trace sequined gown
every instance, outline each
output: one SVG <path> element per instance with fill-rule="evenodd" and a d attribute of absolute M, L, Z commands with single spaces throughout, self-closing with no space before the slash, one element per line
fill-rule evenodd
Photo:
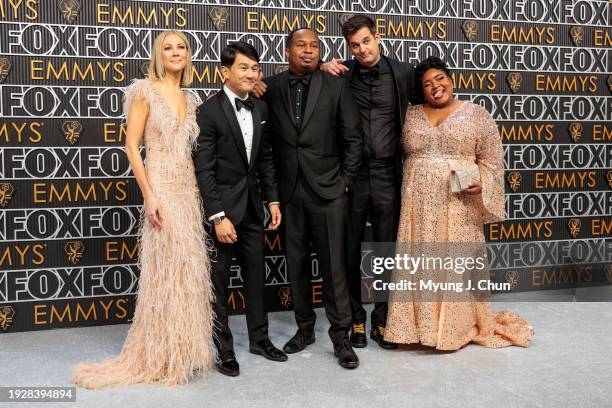
<path fill-rule="evenodd" d="M 400 224 L 397 237 L 398 243 L 427 242 L 484 243 L 483 222 L 500 221 L 504 219 L 504 189 L 502 148 L 495 121 L 484 108 L 466 101 L 436 127 L 430 124 L 422 105 L 412 107 L 407 111 L 402 141 L 404 157 Z M 527 346 L 532 336 L 532 328 L 516 314 L 508 311 L 492 312 L 490 303 L 467 301 L 431 302 L 413 301 L 419 294 L 390 292 L 387 322 L 384 334 L 385 340 L 399 344 L 417 343 L 443 350 L 456 350 L 471 341 L 489 347 L 503 347 L 511 345 Z M 479 165 L 483 192 L 479 195 L 453 194 L 450 189 L 449 178 L 451 169 L 474 162 Z M 393 279 L 400 280 L 395 271 Z"/>
<path fill-rule="evenodd" d="M 126 94 L 124 109 L 126 113 L 136 98 L 144 97 L 149 106 L 149 113 L 144 132 L 146 155 L 145 165 L 148 182 L 162 206 L 163 222 L 161 230 L 156 230 L 142 216 L 139 261 L 140 273 L 138 293 L 133 320 L 120 355 L 104 362 L 83 364 L 76 369 L 73 382 L 87 388 L 101 388 L 136 383 L 160 383 L 171 385 L 184 383 L 197 371 L 204 371 L 213 365 L 214 355 L 212 347 L 213 315 L 211 306 L 212 290 L 209 273 L 210 269 L 203 222 L 203 214 L 191 154 L 199 132 L 195 116 L 198 98 L 186 91 L 188 110 L 184 124 L 180 124 L 153 83 L 145 79 L 133 81 Z"/>

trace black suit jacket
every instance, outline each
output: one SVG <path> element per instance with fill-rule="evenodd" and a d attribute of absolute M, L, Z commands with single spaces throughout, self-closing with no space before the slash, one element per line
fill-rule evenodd
<path fill-rule="evenodd" d="M 194 157 L 197 181 L 203 200 L 206 218 L 223 211 L 234 225 L 240 224 L 246 211 L 248 199 L 251 199 L 262 221 L 264 217 L 262 205 L 262 192 L 258 182 L 258 176 L 265 193 L 265 199 L 270 202 L 279 201 L 275 173 L 269 139 L 268 110 L 264 102 L 255 99 L 255 106 L 252 111 L 253 125 L 253 139 L 250 162 L 247 161 L 246 151 L 243 136 L 235 113 L 227 94 L 222 90 L 201 105 L 196 119 L 200 129 L 197 148 Z"/>
<path fill-rule="evenodd" d="M 270 126 L 275 166 L 278 176 L 280 198 L 282 203 L 287 202 L 292 196 L 296 183 L 299 167 L 312 188 L 321 198 L 330 200 L 342 196 L 347 186 L 351 185 L 358 171 L 361 162 L 363 138 L 357 105 L 345 79 L 336 77 L 317 70 L 312 74 L 302 124 L 300 128 L 295 124 L 288 80 L 289 75 L 287 71 L 277 75 L 265 79 L 268 89 L 263 97 L 270 109 Z"/>
<path fill-rule="evenodd" d="M 397 115 L 398 121 L 397 125 L 399 134 L 403 128 L 405 118 L 407 109 L 410 104 L 420 104 L 425 102 L 419 98 L 420 93 L 415 92 L 414 75 L 414 68 L 412 64 L 403 62 L 383 56 L 382 56 L 389 64 L 393 77 L 396 99 L 399 103 L 397 105 Z M 350 69 L 343 76 L 349 81 L 358 69 L 358 65 L 356 60 L 352 59 L 345 62 L 345 65 Z"/>
<path fill-rule="evenodd" d="M 401 184 L 403 172 L 403 156 L 401 146 L 402 133 L 407 109 L 410 104 L 420 104 L 424 102 L 421 96 L 422 92 L 415 92 L 414 73 L 414 68 L 412 64 L 381 56 L 381 58 L 385 58 L 391 69 L 394 85 L 396 99 L 398 103 L 396 108 L 397 152 L 395 163 L 396 180 Z M 349 83 L 358 68 L 357 60 L 352 59 L 345 62 L 345 64 L 350 70 L 342 75 Z"/>

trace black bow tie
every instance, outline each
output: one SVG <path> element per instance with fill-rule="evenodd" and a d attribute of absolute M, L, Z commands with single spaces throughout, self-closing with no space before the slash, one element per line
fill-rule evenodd
<path fill-rule="evenodd" d="M 377 79 L 379 76 L 379 68 L 377 64 L 376 66 L 375 66 L 371 68 L 365 68 L 359 67 L 359 73 L 362 77 L 363 78 Z"/>
<path fill-rule="evenodd" d="M 300 83 L 305 86 L 308 86 L 309 82 L 310 82 L 311 74 L 306 75 L 302 76 L 298 76 L 290 73 L 289 78 L 289 83 L 291 87 L 293 87 Z"/>
<path fill-rule="evenodd" d="M 243 108 L 248 109 L 246 110 L 252 111 L 254 107 L 254 103 L 252 99 L 250 98 L 245 99 L 247 100 L 242 100 L 238 98 L 235 98 L 235 105 L 237 110 L 239 111 Z"/>

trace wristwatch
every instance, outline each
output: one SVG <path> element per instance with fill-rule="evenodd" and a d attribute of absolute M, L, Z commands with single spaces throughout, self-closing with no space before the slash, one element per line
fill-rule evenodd
<path fill-rule="evenodd" d="M 227 217 L 223 215 L 222 215 L 218 217 L 213 220 L 214 225 L 218 225 Z"/>

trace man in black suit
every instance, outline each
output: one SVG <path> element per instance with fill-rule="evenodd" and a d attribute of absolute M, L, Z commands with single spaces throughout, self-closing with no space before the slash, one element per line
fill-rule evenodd
<path fill-rule="evenodd" d="M 345 77 L 349 83 L 359 108 L 364 137 L 364 156 L 350 196 L 347 248 L 347 274 L 353 317 L 351 339 L 353 347 L 365 347 L 367 343 L 365 332 L 366 312 L 361 303 L 361 246 L 365 233 L 366 221 L 370 218 L 374 242 L 395 242 L 399 219 L 402 152 L 400 144 L 405 114 L 410 102 L 418 102 L 413 91 L 413 65 L 380 55 L 380 36 L 376 31 L 375 23 L 366 15 L 357 15 L 343 23 L 343 34 L 355 59 L 343 64 L 336 60 L 321 65 L 321 70 Z M 385 349 L 395 349 L 396 345 L 383 340 L 387 311 L 387 302 L 375 302 L 372 313 L 370 337 Z"/>
<path fill-rule="evenodd" d="M 267 90 L 263 97 L 270 108 L 271 136 L 275 165 L 279 179 L 279 191 L 285 217 L 287 266 L 291 282 L 294 309 L 298 330 L 282 349 L 288 353 L 298 352 L 314 342 L 315 313 L 312 308 L 310 242 L 312 240 L 318 259 L 318 270 L 323 279 L 323 295 L 326 314 L 331 324 L 329 332 L 339 364 L 346 368 L 356 368 L 359 361 L 351 346 L 348 334 L 351 323 L 350 303 L 346 281 L 345 261 L 343 256 L 345 244 L 346 193 L 350 188 L 359 167 L 362 154 L 362 138 L 357 107 L 346 81 L 317 70 L 319 58 L 319 39 L 314 31 L 307 29 L 300 29 L 290 32 L 285 48 L 290 70 L 265 80 Z"/>
<path fill-rule="evenodd" d="M 249 97 L 259 73 L 259 55 L 251 45 L 241 42 L 229 44 L 223 51 L 221 57 L 222 71 L 225 81 L 224 88 L 201 106 L 197 118 L 200 131 L 197 150 L 194 159 L 197 178 L 207 216 L 214 225 L 213 239 L 216 252 L 212 265 L 212 281 L 216 298 L 213 308 L 216 315 L 214 340 L 219 356 L 216 367 L 223 374 L 234 376 L 239 375 L 239 366 L 233 350 L 233 339 L 228 323 L 226 287 L 233 254 L 238 258 L 246 292 L 246 316 L 251 352 L 275 361 L 287 361 L 287 356 L 273 345 L 268 336 L 268 322 L 264 302 L 265 269 L 264 264 L 264 217 L 261 188 L 257 185 L 260 178 L 271 215 L 270 229 L 277 229 L 281 221 L 277 185 L 269 139 L 268 111 L 265 103 Z"/>

